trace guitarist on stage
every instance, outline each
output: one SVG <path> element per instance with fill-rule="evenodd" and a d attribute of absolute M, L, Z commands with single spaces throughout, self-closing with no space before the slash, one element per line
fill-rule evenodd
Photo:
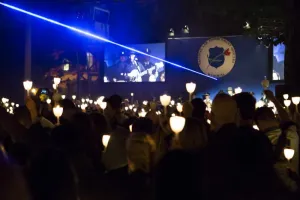
<path fill-rule="evenodd" d="M 148 71 L 148 73 L 142 77 L 143 82 L 155 82 L 156 80 L 157 75 L 156 71 L 156 67 L 155 64 L 150 61 L 150 57 L 148 56 L 144 56 L 143 59 L 142 63 L 146 71 L 147 69 Z M 148 47 L 145 51 L 145 53 L 150 54 L 151 54 L 151 50 L 149 50 Z"/>
<path fill-rule="evenodd" d="M 129 60 L 127 68 L 126 68 L 125 72 L 130 79 L 129 82 L 142 82 L 141 77 L 139 75 L 140 73 L 145 71 L 145 69 L 143 65 L 139 62 L 138 61 L 136 58 L 135 52 L 130 52 Z"/>

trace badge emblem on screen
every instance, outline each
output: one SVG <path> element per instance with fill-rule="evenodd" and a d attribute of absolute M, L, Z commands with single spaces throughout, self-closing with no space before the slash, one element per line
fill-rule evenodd
<path fill-rule="evenodd" d="M 198 55 L 198 63 L 201 70 L 206 74 L 218 78 L 223 77 L 230 73 L 234 66 L 236 61 L 236 53 L 234 48 L 232 44 L 227 40 L 223 38 L 217 37 L 216 38 L 212 38 L 208 40 L 203 44 L 199 50 Z"/>

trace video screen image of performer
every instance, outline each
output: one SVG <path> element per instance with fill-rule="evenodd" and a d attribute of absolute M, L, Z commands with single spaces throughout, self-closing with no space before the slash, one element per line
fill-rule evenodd
<path fill-rule="evenodd" d="M 284 65 L 285 49 L 285 45 L 283 44 L 278 44 L 278 45 L 273 47 L 273 72 L 272 76 L 273 80 L 284 80 Z"/>
<path fill-rule="evenodd" d="M 105 71 L 104 82 L 165 82 L 165 68 L 164 63 L 153 59 L 149 56 L 138 54 L 132 51 L 129 52 L 121 51 L 118 58 L 111 65 L 107 64 L 108 66 Z M 151 55 L 151 50 L 147 47 L 143 52 Z"/>

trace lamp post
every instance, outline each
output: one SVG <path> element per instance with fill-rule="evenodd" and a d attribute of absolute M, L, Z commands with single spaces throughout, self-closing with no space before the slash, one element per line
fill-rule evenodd
<path fill-rule="evenodd" d="M 32 87 L 33 84 L 32 81 L 27 80 L 23 82 L 24 89 L 27 91 L 27 96 L 30 96 L 30 91 Z"/>
<path fill-rule="evenodd" d="M 58 105 L 53 108 L 53 112 L 55 116 L 57 119 L 57 125 L 61 124 L 60 123 L 60 120 L 59 120 L 63 113 L 63 107 L 61 107 Z"/>
<path fill-rule="evenodd" d="M 287 94 L 283 94 L 283 97 L 286 101 L 289 97 L 289 95 Z"/>
<path fill-rule="evenodd" d="M 189 94 L 189 101 L 193 100 L 192 99 L 192 94 L 195 90 L 196 88 L 196 84 L 192 82 L 188 83 L 186 83 L 186 89 Z"/>
<path fill-rule="evenodd" d="M 62 99 L 65 99 L 66 97 L 66 95 L 61 95 Z"/>
<path fill-rule="evenodd" d="M 160 101 L 161 103 L 164 107 L 164 112 L 166 116 L 167 114 L 167 106 L 170 104 L 171 98 L 172 97 L 165 94 L 161 96 L 160 97 Z"/>
<path fill-rule="evenodd" d="M 292 101 L 294 105 L 295 103 L 296 109 L 297 114 L 298 112 L 298 105 L 300 102 L 300 97 L 292 97 Z"/>
<path fill-rule="evenodd" d="M 76 95 L 72 95 L 73 102 L 74 101 L 76 100 Z"/>

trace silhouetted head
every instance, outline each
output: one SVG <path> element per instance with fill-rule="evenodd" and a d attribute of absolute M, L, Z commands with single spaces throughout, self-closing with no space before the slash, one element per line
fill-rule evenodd
<path fill-rule="evenodd" d="M 26 106 L 21 106 L 17 108 L 14 111 L 14 118 L 22 125 L 27 128 L 29 128 L 31 126 L 32 122 L 31 116 L 30 112 Z"/>
<path fill-rule="evenodd" d="M 237 104 L 240 114 L 241 125 L 252 125 L 253 121 L 254 114 L 255 112 L 256 100 L 253 95 L 247 92 L 243 92 L 233 96 L 233 97 Z"/>
<path fill-rule="evenodd" d="M 183 149 L 190 150 L 195 150 L 200 149 L 205 147 L 208 141 L 207 130 L 207 129 L 204 123 L 196 118 L 186 118 L 186 121 L 185 126 L 183 130 L 179 135 L 179 141 L 180 145 Z"/>
<path fill-rule="evenodd" d="M 206 105 L 201 98 L 196 98 L 192 100 L 191 103 L 193 106 L 193 108 L 192 117 L 200 119 L 204 119 L 206 109 Z"/>
<path fill-rule="evenodd" d="M 237 124 L 238 118 L 238 111 L 236 102 L 234 101 L 232 97 L 224 93 L 221 93 L 217 95 L 213 101 L 212 105 L 211 118 L 211 126 L 212 130 L 216 130 L 226 124 L 234 123 Z"/>
<path fill-rule="evenodd" d="M 266 130 L 270 128 L 274 128 L 279 127 L 279 123 L 275 116 L 275 115 L 271 108 L 265 107 L 261 107 L 256 110 L 254 118 L 256 124 L 259 128 L 260 130 L 264 132 Z"/>

